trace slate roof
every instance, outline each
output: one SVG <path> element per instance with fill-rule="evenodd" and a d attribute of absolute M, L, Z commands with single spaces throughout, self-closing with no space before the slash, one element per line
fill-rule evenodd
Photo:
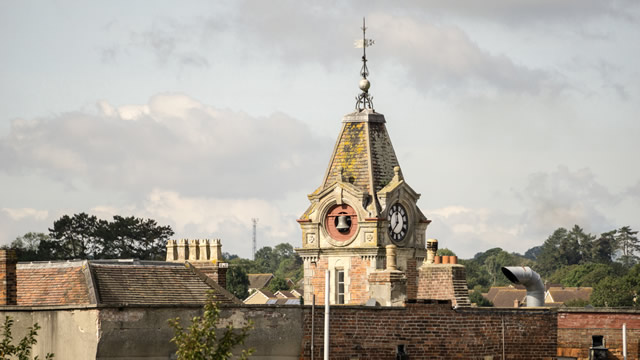
<path fill-rule="evenodd" d="M 50 305 L 85 305 L 96 304 L 119 305 L 163 305 L 202 304 L 206 301 L 207 291 L 213 290 L 215 300 L 224 303 L 242 303 L 238 299 L 189 263 L 184 264 L 161 262 L 151 262 L 132 260 L 119 260 L 107 261 L 97 260 L 92 261 L 48 262 L 21 263 L 17 264 L 17 283 L 18 305 L 25 306 Z"/>
<path fill-rule="evenodd" d="M 373 195 L 385 186 L 394 176 L 394 167 L 399 165 L 397 158 L 386 129 L 384 116 L 368 109 L 361 112 L 346 115 L 343 120 L 343 125 L 334 149 L 323 183 L 319 190 L 326 188 L 337 181 L 340 174 L 339 167 L 343 169 L 343 181 L 348 182 Z"/>
<path fill-rule="evenodd" d="M 249 282 L 249 288 L 252 289 L 261 289 L 267 286 L 270 282 L 273 279 L 274 275 L 270 273 L 263 273 L 261 274 L 247 274 Z"/>

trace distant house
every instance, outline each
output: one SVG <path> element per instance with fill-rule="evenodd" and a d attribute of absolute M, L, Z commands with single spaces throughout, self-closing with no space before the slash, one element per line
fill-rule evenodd
<path fill-rule="evenodd" d="M 252 292 L 243 302 L 246 304 L 266 304 L 269 300 L 270 299 L 275 299 L 277 298 L 275 294 L 265 289 L 257 289 Z"/>
<path fill-rule="evenodd" d="M 300 294 L 296 295 L 290 291 L 281 290 L 274 293 L 264 289 L 256 290 L 244 300 L 244 304 L 267 304 L 290 305 L 300 305 Z"/>
<path fill-rule="evenodd" d="M 261 273 L 259 274 L 247 274 L 249 282 L 249 292 L 261 289 L 266 288 L 274 277 L 274 275 L 270 273 Z"/>
<path fill-rule="evenodd" d="M 485 298 L 493 303 L 494 307 L 518 307 L 523 304 L 526 297 L 526 290 L 523 286 L 519 285 L 511 286 L 497 287 L 492 287 L 487 294 L 482 294 Z"/>
<path fill-rule="evenodd" d="M 555 286 L 548 289 L 545 294 L 545 306 L 561 306 L 568 302 L 577 300 L 581 300 L 588 301 L 594 289 L 590 287 L 569 287 Z"/>
<path fill-rule="evenodd" d="M 544 306 L 559 307 L 570 301 L 579 300 L 577 299 L 588 301 L 593 290 L 591 287 L 564 287 L 558 284 L 547 284 L 545 293 Z M 518 307 L 526 305 L 526 289 L 521 285 L 511 285 L 502 287 L 492 287 L 489 292 L 483 295 L 485 298 L 493 303 L 495 307 Z"/>

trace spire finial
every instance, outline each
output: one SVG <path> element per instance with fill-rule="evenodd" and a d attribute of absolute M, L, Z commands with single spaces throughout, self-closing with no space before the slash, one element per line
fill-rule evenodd
<path fill-rule="evenodd" d="M 357 48 L 363 48 L 363 53 L 362 60 L 363 64 L 360 73 L 362 78 L 359 83 L 359 87 L 362 91 L 356 98 L 356 110 L 361 111 L 365 109 L 369 109 L 373 110 L 372 96 L 369 95 L 368 91 L 370 87 L 370 83 L 367 78 L 369 74 L 367 63 L 366 52 L 366 48 L 374 44 L 374 40 L 366 38 L 366 24 L 364 16 L 363 18 L 363 27 L 362 25 L 363 36 L 362 40 L 356 40 L 355 44 Z"/>

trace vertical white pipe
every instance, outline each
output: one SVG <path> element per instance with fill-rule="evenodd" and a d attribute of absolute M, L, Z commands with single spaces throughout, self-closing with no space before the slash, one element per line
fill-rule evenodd
<path fill-rule="evenodd" d="M 329 360 L 329 303 L 330 295 L 329 297 L 330 287 L 330 271 L 326 269 L 325 284 L 325 313 L 324 336 L 324 360 Z"/>
<path fill-rule="evenodd" d="M 623 323 L 622 330 L 622 336 L 623 354 L 623 359 L 626 360 L 627 360 L 627 348 L 626 329 L 626 323 Z"/>

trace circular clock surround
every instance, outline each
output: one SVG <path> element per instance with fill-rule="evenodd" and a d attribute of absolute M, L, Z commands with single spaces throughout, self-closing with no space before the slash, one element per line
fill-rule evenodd
<path fill-rule="evenodd" d="M 344 204 L 334 205 L 328 212 L 325 219 L 325 228 L 332 239 L 340 242 L 344 242 L 353 238 L 358 229 L 358 221 L 356 212 L 351 206 Z M 349 229 L 342 229 L 342 231 L 338 229 L 340 216 L 344 216 L 345 222 Z"/>
<path fill-rule="evenodd" d="M 396 242 L 400 242 L 404 240 L 409 230 L 409 215 L 407 211 L 402 204 L 396 203 L 391 206 L 389 210 L 387 219 L 389 223 L 388 232 L 390 239 Z"/>

